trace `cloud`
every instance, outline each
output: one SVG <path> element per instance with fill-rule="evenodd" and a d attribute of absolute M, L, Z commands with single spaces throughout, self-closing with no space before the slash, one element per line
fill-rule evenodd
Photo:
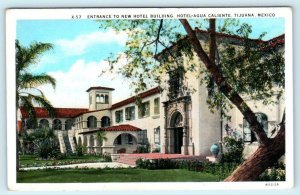
<path fill-rule="evenodd" d="M 115 91 L 113 91 L 113 103 L 121 100 L 129 96 L 131 91 L 128 83 L 115 73 L 108 73 L 103 75 L 99 77 L 101 70 L 105 69 L 109 66 L 106 61 L 94 62 L 87 62 L 81 59 L 75 62 L 67 72 L 58 71 L 54 72 L 47 73 L 52 76 L 56 79 L 57 85 L 54 91 L 51 86 L 46 85 L 40 88 L 45 94 L 46 96 L 55 107 L 84 108 L 88 108 L 88 95 L 86 91 L 89 87 L 94 86 L 102 86 L 115 88 Z M 124 63 L 125 58 L 120 64 Z"/>
<path fill-rule="evenodd" d="M 61 39 L 56 41 L 56 44 L 60 46 L 65 53 L 65 54 L 70 55 L 77 55 L 84 54 L 87 48 L 98 44 L 105 43 L 116 43 L 120 45 L 124 45 L 126 43 L 127 37 L 126 33 L 124 32 L 117 32 L 114 30 L 110 29 L 109 31 L 103 32 L 99 31 L 93 32 L 87 34 L 83 34 L 79 35 L 73 39 Z"/>

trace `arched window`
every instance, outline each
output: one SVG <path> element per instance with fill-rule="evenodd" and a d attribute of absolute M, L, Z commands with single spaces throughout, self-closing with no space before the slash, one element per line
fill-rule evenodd
<path fill-rule="evenodd" d="M 33 119 L 27 119 L 26 122 L 26 129 L 35 129 L 37 126 L 37 121 Z"/>
<path fill-rule="evenodd" d="M 101 95 L 100 98 L 100 103 L 104 103 L 104 95 Z"/>
<path fill-rule="evenodd" d="M 98 93 L 96 96 L 96 102 L 99 103 L 100 101 L 100 97 Z"/>
<path fill-rule="evenodd" d="M 106 116 L 105 116 L 101 118 L 101 127 L 106 127 L 110 126 L 110 118 Z"/>
<path fill-rule="evenodd" d="M 180 112 L 176 112 L 172 115 L 171 119 L 171 123 L 170 126 L 173 127 L 182 127 L 183 125 L 183 118 Z"/>
<path fill-rule="evenodd" d="M 61 120 L 57 119 L 53 120 L 53 125 L 52 126 L 54 130 L 61 130 L 62 128 L 62 124 Z"/>
<path fill-rule="evenodd" d="M 105 95 L 105 103 L 108 104 L 109 102 L 109 96 L 107 95 Z"/>
<path fill-rule="evenodd" d="M 65 122 L 65 129 L 68 130 L 72 129 L 72 127 L 74 124 L 74 120 L 72 119 L 67 119 Z"/>
<path fill-rule="evenodd" d="M 46 119 L 41 119 L 39 125 L 40 129 L 41 128 L 49 127 L 49 121 Z"/>
<path fill-rule="evenodd" d="M 247 142 L 252 142 L 257 141 L 257 139 L 255 135 L 250 129 L 249 123 L 244 119 L 243 122 L 243 127 L 244 141 Z M 266 114 L 262 113 L 255 113 L 255 115 L 258 121 L 262 126 L 267 135 L 268 135 L 268 118 Z"/>
<path fill-rule="evenodd" d="M 96 128 L 97 126 L 97 120 L 95 116 L 89 116 L 87 119 L 87 127 L 90 128 Z"/>

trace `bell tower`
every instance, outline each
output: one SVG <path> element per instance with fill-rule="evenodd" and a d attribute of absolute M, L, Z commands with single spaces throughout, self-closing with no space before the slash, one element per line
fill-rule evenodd
<path fill-rule="evenodd" d="M 112 97 L 112 91 L 115 89 L 106 87 L 98 86 L 94 86 L 96 87 L 91 87 L 85 92 L 88 92 L 89 96 L 89 110 L 92 111 L 97 110 L 106 109 L 111 107 Z"/>

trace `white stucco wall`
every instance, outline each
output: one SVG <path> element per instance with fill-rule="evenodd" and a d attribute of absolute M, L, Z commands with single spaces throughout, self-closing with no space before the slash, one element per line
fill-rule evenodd
<path fill-rule="evenodd" d="M 164 112 L 162 103 L 163 96 L 159 94 L 154 94 L 154 95 L 147 97 L 142 100 L 142 102 L 146 102 L 149 101 L 150 103 L 150 115 L 145 117 L 141 118 L 138 117 L 138 107 L 135 103 L 131 103 L 121 107 L 112 110 L 112 125 L 116 125 L 127 124 L 137 127 L 143 130 L 147 130 L 147 136 L 151 149 L 153 149 L 156 147 L 154 143 L 154 128 L 160 127 L 160 132 L 161 134 L 160 139 L 160 143 L 162 143 L 163 135 L 162 136 L 162 131 L 164 127 L 163 118 Z M 135 119 L 133 120 L 126 120 L 125 117 L 125 109 L 126 107 L 130 107 L 132 106 L 136 107 L 135 108 Z M 154 99 L 159 97 L 160 99 L 160 114 L 154 114 Z M 123 121 L 119 123 L 116 122 L 115 112 L 120 110 L 123 110 Z"/>

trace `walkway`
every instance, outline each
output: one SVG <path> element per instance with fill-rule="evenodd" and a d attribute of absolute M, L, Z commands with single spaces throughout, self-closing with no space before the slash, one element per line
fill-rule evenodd
<path fill-rule="evenodd" d="M 117 160 L 116 160 L 117 162 L 134 166 L 137 164 L 135 164 L 137 159 L 147 159 L 151 160 L 160 159 L 192 159 L 206 161 L 205 157 L 201 156 L 194 156 L 178 154 L 171 154 L 153 153 L 145 153 L 141 154 L 119 154 Z"/>
<path fill-rule="evenodd" d="M 126 164 L 124 164 L 116 162 L 105 162 L 103 163 L 91 163 L 73 164 L 68 165 L 52 166 L 34 167 L 19 168 L 21 169 L 19 170 L 26 170 L 24 171 L 31 170 L 48 169 L 57 169 L 74 168 L 125 168 L 134 167 L 134 166 Z"/>

